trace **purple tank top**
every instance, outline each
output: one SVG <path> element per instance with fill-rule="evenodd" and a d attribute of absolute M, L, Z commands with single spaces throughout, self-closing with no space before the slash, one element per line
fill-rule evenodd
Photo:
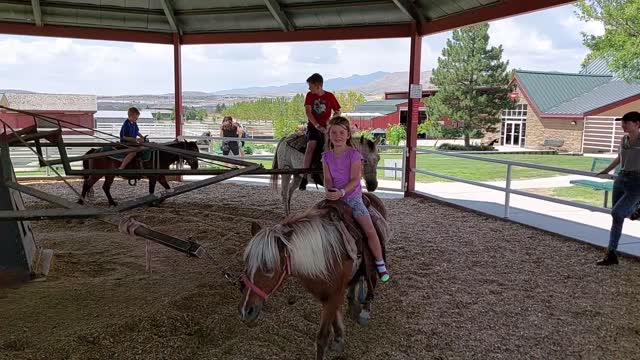
<path fill-rule="evenodd" d="M 355 161 L 360 162 L 362 158 L 361 154 L 353 148 L 349 147 L 342 155 L 336 155 L 333 150 L 324 152 L 322 155 L 322 160 L 329 168 L 333 181 L 334 187 L 338 189 L 344 189 L 351 179 L 351 166 Z M 344 199 L 346 200 L 361 196 L 362 190 L 360 182 L 358 182 L 357 186 L 345 194 Z"/>

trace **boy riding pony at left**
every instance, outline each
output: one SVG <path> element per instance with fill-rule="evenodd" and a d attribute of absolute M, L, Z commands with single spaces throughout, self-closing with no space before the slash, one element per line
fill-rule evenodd
<path fill-rule="evenodd" d="M 139 129 L 137 123 L 136 123 L 140 115 L 140 111 L 135 107 L 128 108 L 128 118 L 123 123 L 120 132 L 120 142 L 125 143 L 144 143 L 144 136 L 140 134 Z M 128 164 L 136 157 L 137 153 L 133 152 L 126 155 L 121 164 L 119 169 L 125 169 Z"/>

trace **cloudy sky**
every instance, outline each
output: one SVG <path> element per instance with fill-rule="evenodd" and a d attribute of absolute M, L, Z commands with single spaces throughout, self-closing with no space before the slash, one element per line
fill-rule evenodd
<path fill-rule="evenodd" d="M 97 94 L 102 95 L 135 94 L 157 94 L 173 92 L 172 46 L 0 35 L 0 89 L 21 89 L 41 92 Z M 233 88 L 275 85 L 304 81 L 310 73 L 321 72 L 326 78 L 343 77 L 380 71 L 408 71 L 408 39 L 377 40 L 260 44 L 183 46 L 183 89 L 191 91 L 214 91 Z M 490 28 L 491 44 L 504 46 L 504 56 L 513 68 L 550 71 L 577 72 L 587 51 L 581 42 L 581 31 L 600 35 L 605 31 L 600 23 L 583 23 L 574 16 L 574 8 L 570 5 L 493 22 Z M 423 38 L 422 70 L 432 69 L 450 33 L 443 33 Z"/>

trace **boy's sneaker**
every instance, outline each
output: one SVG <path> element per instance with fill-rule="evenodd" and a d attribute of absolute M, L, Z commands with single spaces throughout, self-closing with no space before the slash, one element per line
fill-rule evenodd
<path fill-rule="evenodd" d="M 381 282 L 385 283 L 389 281 L 390 280 L 390 276 L 388 272 L 384 271 L 386 272 L 379 273 L 379 277 Z"/>
<path fill-rule="evenodd" d="M 616 265 L 620 262 L 618 262 L 618 258 L 615 252 L 611 251 L 608 251 L 604 259 L 600 260 L 595 264 L 599 266 L 605 266 Z"/>

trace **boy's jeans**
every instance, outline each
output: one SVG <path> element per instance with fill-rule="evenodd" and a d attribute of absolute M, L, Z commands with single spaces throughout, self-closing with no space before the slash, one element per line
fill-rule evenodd
<path fill-rule="evenodd" d="M 640 172 L 626 172 L 622 171 L 614 183 L 612 196 L 613 206 L 611 213 L 612 217 L 612 224 L 610 232 L 610 238 L 608 248 L 609 251 L 616 251 L 622 231 L 623 223 L 625 219 L 635 212 L 640 201 Z"/>

